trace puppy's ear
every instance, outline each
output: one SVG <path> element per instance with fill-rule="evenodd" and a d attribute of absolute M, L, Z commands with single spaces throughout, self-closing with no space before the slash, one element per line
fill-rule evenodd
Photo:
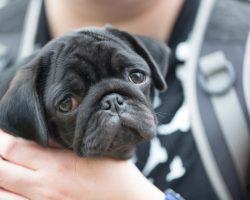
<path fill-rule="evenodd" d="M 148 64 L 152 72 L 152 77 L 156 88 L 161 91 L 164 91 L 167 87 L 165 80 L 165 78 L 168 68 L 168 66 L 170 51 L 166 44 L 158 40 L 153 38 L 136 35 L 132 35 L 124 31 L 119 30 L 109 26 L 105 28 L 113 34 L 129 44 L 133 49 L 134 51 L 144 58 L 144 59 Z"/>
<path fill-rule="evenodd" d="M 28 139 L 34 140 L 44 146 L 46 146 L 48 142 L 48 130 L 46 124 L 43 107 L 40 101 L 38 92 L 37 79 L 40 69 L 38 61 L 32 61 L 32 62 L 18 70 L 11 83 L 10 86 L 0 102 L 0 127 L 6 131 Z"/>

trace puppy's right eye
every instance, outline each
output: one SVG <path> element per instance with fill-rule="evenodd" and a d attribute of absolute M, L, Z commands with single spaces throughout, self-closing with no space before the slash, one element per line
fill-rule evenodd
<path fill-rule="evenodd" d="M 133 72 L 129 74 L 129 80 L 134 83 L 136 84 L 140 84 L 144 82 L 146 79 L 146 78 L 145 74 L 139 71 L 133 71 Z"/>
<path fill-rule="evenodd" d="M 72 111 L 78 107 L 79 103 L 73 96 L 69 96 L 67 97 L 60 102 L 58 106 L 58 110 L 63 113 L 66 113 Z"/>

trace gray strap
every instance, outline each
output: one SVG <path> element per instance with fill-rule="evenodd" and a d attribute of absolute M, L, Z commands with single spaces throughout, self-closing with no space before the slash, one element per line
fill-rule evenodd
<path fill-rule="evenodd" d="M 37 32 L 38 22 L 40 14 L 42 2 L 42 0 L 31 0 L 29 4 L 29 5 L 26 16 L 25 17 L 24 28 L 23 30 L 21 42 L 20 49 L 17 60 L 21 60 L 21 59 L 26 57 L 30 55 L 34 52 L 34 48 L 36 32 Z"/>
<path fill-rule="evenodd" d="M 250 30 L 249 32 L 248 39 L 247 41 L 245 53 L 245 57 L 243 67 L 243 82 L 244 96 L 246 100 L 247 107 L 249 116 L 250 116 Z"/>
<path fill-rule="evenodd" d="M 241 185 L 243 189 L 246 184 L 245 179 L 247 170 L 248 162 L 247 158 L 249 157 L 250 147 L 250 138 L 247 123 L 234 87 L 233 88 L 233 84 L 235 79 L 234 72 L 232 72 L 233 68 L 230 62 L 225 59 L 222 52 L 216 52 L 205 56 L 201 58 L 200 62 L 200 66 L 201 72 L 206 78 L 206 83 L 207 87 L 216 88 L 227 88 L 227 90 L 223 89 L 223 93 L 214 92 L 209 91 L 209 96 L 211 100 L 216 116 L 222 130 L 223 135 L 234 163 L 237 173 L 240 178 Z M 227 66 L 231 66 L 231 68 L 225 67 Z M 211 73 L 211 69 L 213 69 L 213 73 Z"/>
<path fill-rule="evenodd" d="M 1 0 L 0 3 L 0 9 L 7 5 L 7 4 L 9 0 Z"/>
<path fill-rule="evenodd" d="M 0 56 L 5 56 L 7 52 L 7 47 L 3 46 L 5 45 L 0 44 Z"/>
<path fill-rule="evenodd" d="M 6 59 L 5 59 L 7 52 L 7 47 L 1 44 L 0 45 L 0 73 L 2 69 L 3 71 L 4 66 L 5 68 L 6 63 Z"/>
<path fill-rule="evenodd" d="M 198 106 L 198 101 L 196 95 L 196 81 L 197 63 L 206 28 L 213 8 L 215 0 L 206 0 L 201 2 L 196 22 L 195 22 L 193 31 L 187 44 L 188 49 L 192 49 L 192 54 L 187 59 L 185 67 L 187 76 L 186 75 L 186 80 L 183 80 L 183 84 L 184 90 L 188 105 L 190 109 L 191 115 L 192 131 L 199 151 L 205 168 L 208 174 L 211 183 L 219 198 L 225 200 L 231 200 L 232 198 L 226 186 L 220 173 L 216 162 L 213 156 L 212 150 L 206 137 L 206 134 L 202 124 L 201 118 Z"/>
<path fill-rule="evenodd" d="M 5 25 L 0 27 L 0 72 L 6 69 L 16 61 L 16 59 L 19 49 L 20 45 L 21 33 L 23 29 L 24 17 L 27 10 L 27 6 L 30 1 L 31 0 L 24 0 L 20 1 L 16 0 L 8 0 L 6 5 L 5 7 L 1 9 L 0 16 L 0 23 Z M 8 23 L 5 23 L 7 19 Z"/>

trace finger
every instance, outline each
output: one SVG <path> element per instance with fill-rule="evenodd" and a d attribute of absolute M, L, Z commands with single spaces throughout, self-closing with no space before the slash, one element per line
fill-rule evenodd
<path fill-rule="evenodd" d="M 6 160 L 7 160 L 21 166 L 32 169 L 39 169 L 45 165 L 46 164 L 53 161 L 53 155 L 52 150 L 44 148 L 34 142 L 15 137 L 11 135 L 7 134 L 0 130 L 0 156 Z M 46 161 L 45 163 L 43 162 Z"/>
<path fill-rule="evenodd" d="M 16 165 L 2 159 L 0 159 L 0 188 L 2 188 L 8 191 L 12 191 L 18 194 L 26 194 L 30 193 L 31 188 L 28 188 L 27 185 L 34 185 L 35 179 L 35 171 Z"/>
<path fill-rule="evenodd" d="M 0 188 L 0 200 L 28 200 L 28 199 L 14 193 L 12 193 Z"/>

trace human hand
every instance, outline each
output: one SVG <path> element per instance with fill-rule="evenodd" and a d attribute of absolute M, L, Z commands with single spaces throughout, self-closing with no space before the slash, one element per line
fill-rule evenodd
<path fill-rule="evenodd" d="M 0 131 L 0 189 L 0 199 L 9 200 L 28 200 L 64 199 L 77 200 L 99 200 L 103 199 L 114 200 L 152 199 L 159 200 L 164 199 L 164 194 L 160 191 L 147 180 L 130 161 L 121 161 L 104 158 L 92 159 L 94 158 L 83 158 L 79 157 L 70 151 L 56 148 L 44 148 L 33 142 L 18 138 L 12 136 Z"/>

